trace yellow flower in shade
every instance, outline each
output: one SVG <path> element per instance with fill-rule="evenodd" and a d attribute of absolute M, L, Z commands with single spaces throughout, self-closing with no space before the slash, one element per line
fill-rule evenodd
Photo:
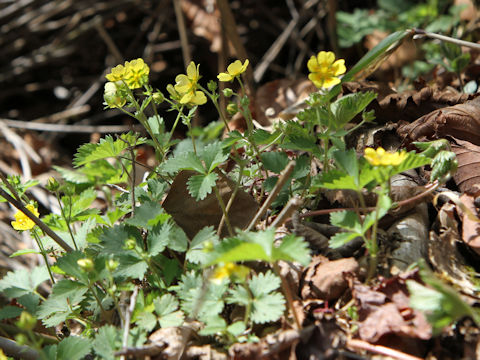
<path fill-rule="evenodd" d="M 222 282 L 223 279 L 228 278 L 233 278 L 238 279 L 243 281 L 249 273 L 250 269 L 248 267 L 230 262 L 228 262 L 223 265 L 216 268 L 213 274 L 210 279 L 213 282 L 218 283 Z"/>
<path fill-rule="evenodd" d="M 112 68 L 111 73 L 110 73 L 106 75 L 107 80 L 112 81 L 110 82 L 120 81 L 124 79 L 125 72 L 126 70 L 124 66 L 122 65 L 117 65 L 116 67 Z"/>
<path fill-rule="evenodd" d="M 142 87 L 148 83 L 148 77 L 150 69 L 145 63 L 142 58 L 138 58 L 129 62 L 125 62 L 125 69 L 124 80 L 130 89 L 136 89 Z"/>
<path fill-rule="evenodd" d="M 404 161 L 407 156 L 406 151 L 396 152 L 393 153 L 385 151 L 382 147 L 376 149 L 370 148 L 366 148 L 364 156 L 369 163 L 374 166 L 390 166 L 388 165 L 396 166 L 400 164 Z"/>
<path fill-rule="evenodd" d="M 243 73 L 245 72 L 249 64 L 249 60 L 247 58 L 243 64 L 242 64 L 240 60 L 237 60 L 229 65 L 227 68 L 227 73 L 220 73 L 217 77 L 220 81 L 225 82 L 229 82 L 238 77 Z"/>
<path fill-rule="evenodd" d="M 200 78 L 199 71 L 199 65 L 197 65 L 192 61 L 187 68 L 187 74 L 182 74 L 178 75 L 175 79 L 176 83 L 173 89 L 178 93 L 180 98 L 179 101 L 181 104 L 196 105 L 201 105 L 206 103 L 207 99 L 205 95 L 201 90 L 197 90 L 197 84 Z M 171 92 L 167 87 L 167 91 Z"/>
<path fill-rule="evenodd" d="M 19 211 L 14 215 L 15 219 L 16 220 L 11 222 L 12 227 L 16 230 L 28 230 L 32 229 L 35 225 L 35 223 L 21 211 Z M 39 217 L 39 213 L 37 209 L 31 204 L 26 205 L 26 207 L 29 211 L 33 213 L 36 217 Z"/>
<path fill-rule="evenodd" d="M 312 56 L 308 61 L 307 66 L 310 72 L 309 78 L 317 88 L 328 88 L 341 82 L 338 76 L 346 73 L 345 60 L 343 59 L 335 60 L 335 54 L 331 52 L 320 51 L 316 56 Z"/>

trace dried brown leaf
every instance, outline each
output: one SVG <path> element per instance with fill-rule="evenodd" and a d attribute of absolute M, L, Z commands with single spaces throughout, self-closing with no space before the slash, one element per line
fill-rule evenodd
<path fill-rule="evenodd" d="M 196 201 L 189 193 L 187 187 L 187 180 L 196 173 L 192 171 L 181 171 L 175 178 L 168 195 L 164 201 L 163 206 L 166 212 L 170 214 L 178 225 L 184 230 L 188 237 L 193 238 L 197 232 L 206 226 L 214 226 L 216 229 L 222 217 L 222 211 L 214 193 L 209 194 L 204 200 Z M 257 211 L 258 205 L 251 195 L 239 189 L 229 212 L 229 217 L 232 227 L 243 229 L 253 217 Z M 235 187 L 234 182 L 227 178 L 221 177 L 217 182 L 217 186 L 224 203 L 227 204 L 232 194 Z M 226 227 L 224 226 L 222 234 L 227 235 Z"/>

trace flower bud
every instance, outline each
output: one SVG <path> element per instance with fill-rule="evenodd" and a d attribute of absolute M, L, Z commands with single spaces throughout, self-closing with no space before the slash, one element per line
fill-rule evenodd
<path fill-rule="evenodd" d="M 80 268 L 84 271 L 86 272 L 90 272 L 94 270 L 94 264 L 92 260 L 88 258 L 83 258 L 78 260 L 77 259 L 77 263 Z"/>
<path fill-rule="evenodd" d="M 106 267 L 109 272 L 111 272 L 115 271 L 119 264 L 119 262 L 113 259 L 108 259 L 106 262 Z"/>
<path fill-rule="evenodd" d="M 136 245 L 136 241 L 133 239 L 130 239 L 126 240 L 125 244 L 125 248 L 129 250 L 131 250 L 135 249 Z"/>
<path fill-rule="evenodd" d="M 230 88 L 225 88 L 223 91 L 223 95 L 227 98 L 231 98 L 229 97 L 233 96 L 233 90 Z"/>
<path fill-rule="evenodd" d="M 156 92 L 154 92 L 152 96 L 154 103 L 158 105 L 162 103 L 163 102 L 165 98 L 162 92 L 158 91 Z"/>
<path fill-rule="evenodd" d="M 47 182 L 46 187 L 47 190 L 52 192 L 56 192 L 59 189 L 60 185 L 57 180 L 53 177 L 50 177 Z"/>
<path fill-rule="evenodd" d="M 115 83 L 111 82 L 107 82 L 104 87 L 104 100 L 105 100 L 104 104 L 110 108 L 120 108 L 124 106 L 126 102 L 125 98 L 121 96 L 120 91 L 117 90 L 117 87 Z"/>
<path fill-rule="evenodd" d="M 215 92 L 217 88 L 217 83 L 214 81 L 212 80 L 208 82 L 207 85 L 208 90 L 212 92 Z"/>
<path fill-rule="evenodd" d="M 28 312 L 27 311 L 23 311 L 20 316 L 19 320 L 15 323 L 19 328 L 23 330 L 30 331 L 34 329 L 36 325 L 37 321 L 37 319 Z"/>
<path fill-rule="evenodd" d="M 232 116 L 238 112 L 238 106 L 234 103 L 229 103 L 226 109 L 228 114 Z"/>

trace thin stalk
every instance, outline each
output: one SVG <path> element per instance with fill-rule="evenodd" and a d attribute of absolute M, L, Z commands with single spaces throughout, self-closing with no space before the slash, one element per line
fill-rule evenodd
<path fill-rule="evenodd" d="M 89 278 L 88 280 L 87 287 L 92 293 L 96 301 L 99 306 L 100 310 L 103 315 L 105 319 L 108 319 L 108 315 L 101 302 L 101 301 L 96 293 L 94 286 L 91 283 Z"/>
<path fill-rule="evenodd" d="M 279 276 L 281 280 L 281 285 L 284 292 L 287 303 L 293 315 L 297 330 L 301 330 L 302 328 L 300 320 L 298 315 L 294 306 L 293 298 L 290 287 L 283 276 L 281 276 L 280 270 L 277 262 L 274 262 L 273 265 L 274 270 L 277 276 Z"/>
<path fill-rule="evenodd" d="M 55 283 L 55 280 L 52 273 L 46 252 L 37 233 L 35 229 L 32 229 L 31 233 L 35 239 L 36 242 L 39 248 L 43 258 L 44 258 L 45 264 L 47 268 L 51 282 L 52 282 L 52 287 Z"/>
<path fill-rule="evenodd" d="M 220 236 L 223 226 L 225 222 L 226 216 L 228 216 L 228 213 L 233 203 L 239 189 L 242 177 L 242 176 L 244 165 L 242 161 L 239 166 L 239 175 L 232 193 L 226 206 L 225 211 L 226 209 L 226 214 L 222 214 L 222 217 L 217 230 L 217 235 Z"/>
<path fill-rule="evenodd" d="M 234 236 L 233 228 L 232 228 L 226 209 L 225 204 L 221 196 L 217 185 L 215 185 L 214 188 L 215 194 L 217 198 L 218 203 L 221 208 L 223 215 L 225 218 L 225 223 L 226 225 L 230 236 Z"/>
<path fill-rule="evenodd" d="M 225 115 L 221 109 L 215 96 L 206 89 L 199 84 L 197 82 L 197 87 L 205 93 L 206 93 L 214 105 L 221 118 L 224 123 L 227 130 L 229 132 L 231 131 L 226 118 Z"/>
<path fill-rule="evenodd" d="M 57 199 L 57 201 L 59 205 L 62 216 L 65 220 L 67 227 L 69 233 L 73 243 L 75 250 L 78 250 L 78 248 L 72 231 L 70 221 L 71 217 L 70 216 L 67 218 L 59 196 L 57 192 L 55 192 L 55 195 Z M 69 195 L 70 205 L 70 212 L 71 210 L 72 205 L 71 202 L 71 198 Z"/>

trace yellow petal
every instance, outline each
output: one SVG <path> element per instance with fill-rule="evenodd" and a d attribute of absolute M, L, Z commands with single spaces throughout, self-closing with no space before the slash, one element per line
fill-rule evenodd
<path fill-rule="evenodd" d="M 320 51 L 317 56 L 317 59 L 320 66 L 327 66 L 331 65 L 334 61 L 335 60 L 335 56 L 333 52 L 330 52 Z"/>
<path fill-rule="evenodd" d="M 227 73 L 221 73 L 216 77 L 220 80 L 218 81 L 227 82 L 232 81 L 234 77 L 231 75 Z"/>

